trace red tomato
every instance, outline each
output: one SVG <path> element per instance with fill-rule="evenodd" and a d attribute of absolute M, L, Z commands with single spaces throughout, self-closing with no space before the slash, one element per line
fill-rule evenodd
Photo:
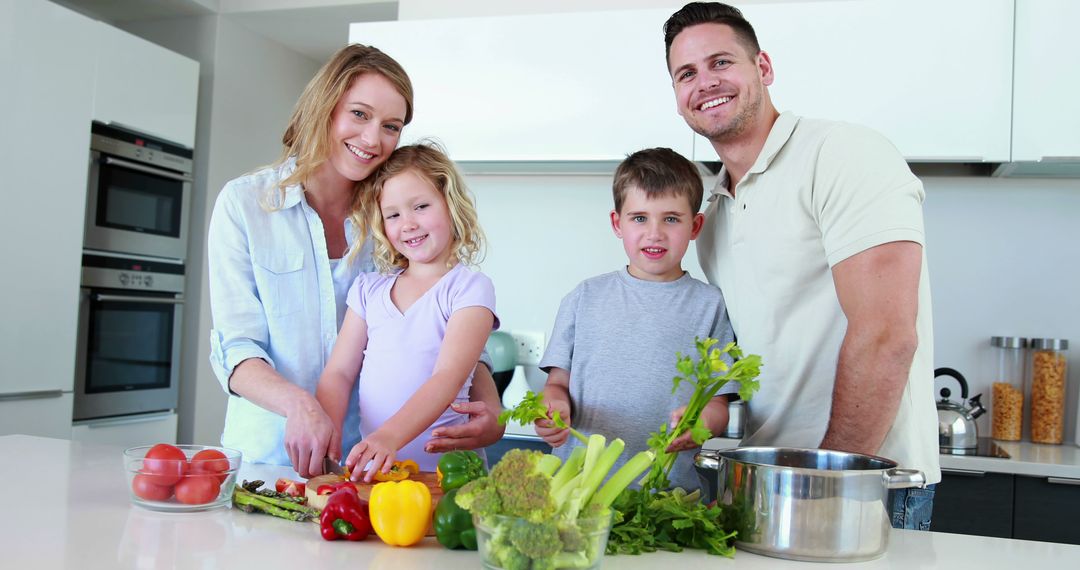
<path fill-rule="evenodd" d="M 164 501 L 170 498 L 173 494 L 173 490 L 171 486 L 162 486 L 154 484 L 153 476 L 141 474 L 136 474 L 132 482 L 132 489 L 136 496 L 146 500 L 155 501 Z"/>
<path fill-rule="evenodd" d="M 279 478 L 276 482 L 275 487 L 277 492 L 287 494 L 287 495 L 297 497 L 305 495 L 305 483 L 283 478 Z"/>
<path fill-rule="evenodd" d="M 151 478 L 153 483 L 159 486 L 170 486 L 177 483 L 188 470 L 187 458 L 181 449 L 169 444 L 157 444 L 148 451 L 144 458 L 142 472 L 148 474 Z"/>
<path fill-rule="evenodd" d="M 176 497 L 178 501 L 185 504 L 196 505 L 210 503 L 218 497 L 220 490 L 220 484 L 216 477 L 211 475 L 189 475 L 184 477 L 176 484 L 175 489 Z"/>
<path fill-rule="evenodd" d="M 220 484 L 224 482 L 227 477 L 227 472 L 230 467 L 229 461 L 224 453 L 215 449 L 208 449 L 197 452 L 191 459 L 189 472 L 195 474 L 205 473 L 214 475 Z"/>

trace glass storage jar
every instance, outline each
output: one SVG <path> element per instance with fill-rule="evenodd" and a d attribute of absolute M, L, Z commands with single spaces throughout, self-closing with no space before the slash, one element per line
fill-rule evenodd
<path fill-rule="evenodd" d="M 1025 360 L 1028 339 L 1020 337 L 1008 337 L 996 336 L 991 338 L 991 343 L 997 354 L 996 374 L 992 380 L 991 418 L 992 438 L 996 440 L 1017 441 L 1022 439 L 1024 420 L 1024 384 Z"/>
<path fill-rule="evenodd" d="M 1031 441 L 1037 443 L 1060 444 L 1063 440 L 1067 372 L 1065 351 L 1068 347 L 1068 340 L 1044 338 L 1031 340 L 1030 345 L 1032 350 L 1031 361 Z"/>

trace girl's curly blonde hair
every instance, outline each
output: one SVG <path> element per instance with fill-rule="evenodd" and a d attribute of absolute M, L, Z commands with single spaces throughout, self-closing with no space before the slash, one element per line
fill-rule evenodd
<path fill-rule="evenodd" d="M 362 182 L 356 195 L 350 217 L 363 236 L 368 231 L 374 240 L 373 259 L 379 271 L 385 273 L 408 267 L 408 259 L 395 250 L 385 232 L 381 210 L 379 204 L 386 181 L 406 171 L 412 171 L 432 184 L 447 202 L 453 234 L 450 246 L 451 256 L 447 263 L 449 268 L 458 262 L 468 265 L 477 265 L 484 257 L 485 237 L 479 223 L 474 202 L 459 171 L 442 148 L 432 141 L 422 141 L 416 144 L 397 148 L 374 175 Z M 360 250 L 358 246 L 353 249 L 353 257 Z"/>

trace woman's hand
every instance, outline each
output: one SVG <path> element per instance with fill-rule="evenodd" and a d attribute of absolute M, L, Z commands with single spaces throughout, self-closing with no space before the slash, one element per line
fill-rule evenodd
<path fill-rule="evenodd" d="M 380 471 L 384 473 L 389 472 L 394 462 L 398 446 L 382 433 L 378 431 L 365 438 L 353 447 L 346 460 L 346 466 L 350 469 L 352 481 L 359 481 L 363 470 L 363 482 L 370 483 L 376 472 Z"/>
<path fill-rule="evenodd" d="M 323 473 L 323 457 L 328 456 L 335 460 L 340 457 L 341 435 L 333 426 L 332 421 L 315 399 L 311 397 L 308 401 L 300 402 L 287 412 L 284 444 L 293 467 L 302 478 L 309 478 Z"/>
<path fill-rule="evenodd" d="M 476 449 L 489 446 L 499 441 L 505 433 L 505 426 L 498 423 L 497 418 L 500 409 L 492 410 L 489 402 L 483 401 L 455 403 L 450 406 L 456 412 L 469 415 L 471 419 L 465 424 L 438 428 L 432 432 L 432 438 L 425 445 L 425 451 L 429 453 L 441 453 L 449 451 L 467 449 Z"/>

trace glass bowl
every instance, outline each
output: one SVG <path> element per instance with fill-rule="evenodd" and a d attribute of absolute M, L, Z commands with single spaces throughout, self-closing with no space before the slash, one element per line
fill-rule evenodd
<path fill-rule="evenodd" d="M 595 569 L 601 567 L 613 518 L 610 512 L 603 517 L 579 518 L 574 523 L 554 523 L 550 521 L 535 523 L 520 518 L 498 515 L 483 517 L 474 516 L 478 549 L 485 569 L 515 568 L 532 566 L 534 561 L 542 561 L 538 567 L 557 568 Z"/>
<path fill-rule="evenodd" d="M 198 511 L 228 506 L 231 502 L 232 491 L 242 458 L 241 452 L 227 448 L 197 445 L 181 445 L 159 444 L 155 446 L 142 446 L 126 449 L 123 453 L 124 468 L 131 501 L 138 506 L 156 511 L 177 512 Z"/>

